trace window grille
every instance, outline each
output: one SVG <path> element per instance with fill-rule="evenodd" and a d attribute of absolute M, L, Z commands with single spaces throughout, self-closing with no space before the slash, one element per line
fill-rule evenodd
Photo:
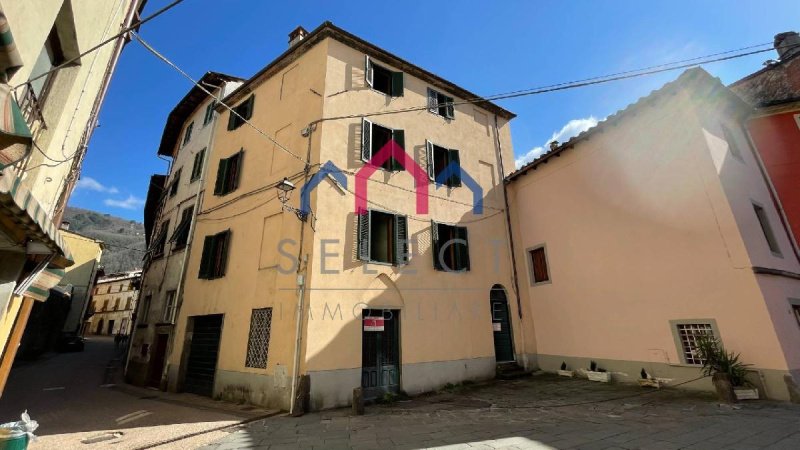
<path fill-rule="evenodd" d="M 698 353 L 698 342 L 702 336 L 713 336 L 713 330 L 711 324 L 677 324 L 677 330 L 686 364 L 702 365 L 704 361 L 700 357 Z"/>
<path fill-rule="evenodd" d="M 252 309 L 250 327 L 245 367 L 259 368 L 263 369 L 267 367 L 267 359 L 271 330 L 272 308 Z"/>

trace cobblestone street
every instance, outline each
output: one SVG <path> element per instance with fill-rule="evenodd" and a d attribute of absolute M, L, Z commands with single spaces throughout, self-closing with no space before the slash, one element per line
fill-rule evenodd
<path fill-rule="evenodd" d="M 203 448 L 207 450 L 303 448 L 492 448 L 668 449 L 800 449 L 800 406 L 766 401 L 741 403 L 735 407 L 720 405 L 710 395 L 683 391 L 644 391 L 637 386 L 607 385 L 580 380 L 543 375 L 514 381 L 500 381 L 486 385 L 465 388 L 453 393 L 441 393 L 386 405 L 368 406 L 364 416 L 351 417 L 349 409 L 310 414 L 297 418 L 282 416 L 254 422 Z"/>

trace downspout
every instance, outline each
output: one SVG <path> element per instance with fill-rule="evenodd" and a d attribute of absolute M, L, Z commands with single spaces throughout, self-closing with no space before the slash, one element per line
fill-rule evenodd
<path fill-rule="evenodd" d="M 521 338 L 523 360 L 526 351 L 525 344 L 526 344 L 525 327 L 522 321 L 523 316 L 521 302 L 517 273 L 517 266 L 511 221 L 508 197 L 505 178 L 504 162 L 502 152 L 502 145 L 500 139 L 498 119 L 497 114 L 494 114 L 494 132 L 498 157 L 498 162 L 501 175 L 501 183 L 503 195 L 506 224 L 506 230 L 511 261 L 512 269 L 512 287 L 516 296 L 517 304 L 518 316 L 520 320 L 519 327 Z"/>
<path fill-rule="evenodd" d="M 301 220 L 301 225 L 297 263 L 297 284 L 298 288 L 297 309 L 297 317 L 295 335 L 295 349 L 293 361 L 292 382 L 290 394 L 290 415 L 295 415 L 296 400 L 299 381 L 299 375 L 302 339 L 302 326 L 303 322 L 305 289 L 307 272 L 305 273 L 308 263 L 308 254 L 303 258 L 303 246 L 305 230 L 305 220 Z M 304 131 L 307 130 L 308 144 L 304 171 L 303 186 L 307 184 L 311 168 L 310 162 L 312 147 L 312 142 L 313 132 L 316 127 L 316 122 L 311 122 Z"/>

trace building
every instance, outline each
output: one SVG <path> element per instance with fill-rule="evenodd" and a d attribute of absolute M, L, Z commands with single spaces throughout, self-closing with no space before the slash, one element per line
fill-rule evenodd
<path fill-rule="evenodd" d="M 3 38 L 0 48 L 0 95 L 5 120 L 0 135 L 0 269 L 0 392 L 4 385 L 34 301 L 47 299 L 50 288 L 57 284 L 65 268 L 72 264 L 69 250 L 58 230 L 64 208 L 80 173 L 80 168 L 113 72 L 125 42 L 123 35 L 108 45 L 81 57 L 82 53 L 130 25 L 144 4 L 144 0 L 124 0 L 98 4 L 68 0 L 43 0 L 38 2 L 4 1 L 0 7 L 0 32 Z"/>
<path fill-rule="evenodd" d="M 101 241 L 68 230 L 69 222 L 63 222 L 60 232 L 71 253 L 74 264 L 65 269 L 65 275 L 50 292 L 46 302 L 35 302 L 18 349 L 18 357 L 34 358 L 46 351 L 54 350 L 59 337 L 65 334 L 77 335 L 81 333 L 83 321 L 90 298 L 92 294 L 104 245 Z"/>
<path fill-rule="evenodd" d="M 749 105 L 702 69 L 695 68 L 567 142 L 553 145 L 550 151 L 509 176 L 507 182 L 521 295 L 533 321 L 536 366 L 555 372 L 563 362 L 572 370 L 588 369 L 592 360 L 611 373 L 614 381 L 635 382 L 643 368 L 650 375 L 687 388 L 711 389 L 709 378 L 691 381 L 701 376 L 701 362 L 695 350 L 698 337 L 709 333 L 721 339 L 728 350 L 740 353 L 742 362 L 752 364 L 750 380 L 770 399 L 800 399 L 796 384 L 800 379 L 800 321 L 794 305 L 800 296 L 800 263 L 793 250 L 791 238 L 772 199 L 770 184 L 764 177 L 741 124 L 753 113 Z"/>
<path fill-rule="evenodd" d="M 775 200 L 781 212 L 781 218 L 787 222 L 792 232 L 794 248 L 797 253 L 800 240 L 800 191 L 797 184 L 800 179 L 800 99 L 800 35 L 796 32 L 785 32 L 775 36 L 774 44 L 779 57 L 777 61 L 768 61 L 764 68 L 732 84 L 730 88 L 755 108 L 755 112 L 747 121 L 746 126 L 759 158 L 761 166 L 769 178 L 775 193 Z"/>
<path fill-rule="evenodd" d="M 106 275 L 97 280 L 91 302 L 91 313 L 86 326 L 86 332 L 98 335 L 122 335 L 129 336 L 133 328 L 133 317 L 140 291 L 142 270 L 136 270 L 127 272 Z"/>
<path fill-rule="evenodd" d="M 168 176 L 156 175 L 151 178 L 145 210 L 145 228 L 149 251 L 143 276 L 141 305 L 136 314 L 136 321 L 126 373 L 127 380 L 135 384 L 161 387 L 166 355 L 173 344 L 171 340 L 178 307 L 177 300 L 185 270 L 185 264 L 192 245 L 192 230 L 206 171 L 207 158 L 211 151 L 214 132 L 219 116 L 214 109 L 217 97 L 222 98 L 239 86 L 243 80 L 215 72 L 208 72 L 199 81 L 212 96 L 196 85 L 180 100 L 167 119 L 157 155 L 172 159 Z"/>
<path fill-rule="evenodd" d="M 466 380 L 493 378 L 497 361 L 528 366 L 533 340 L 520 318 L 528 316 L 515 294 L 502 181 L 514 162 L 509 123 L 514 114 L 327 22 L 310 33 L 299 27 L 290 36 L 290 48 L 224 99 L 217 109 L 223 118 L 217 125 L 194 236 L 198 248 L 190 253 L 174 331 L 175 344 L 165 368 L 168 389 L 287 409 L 308 401 L 310 408 L 319 409 L 350 404 L 354 388 L 362 388 L 367 399 L 403 391 L 413 394 Z M 403 113 L 387 113 L 405 107 L 414 109 Z"/>

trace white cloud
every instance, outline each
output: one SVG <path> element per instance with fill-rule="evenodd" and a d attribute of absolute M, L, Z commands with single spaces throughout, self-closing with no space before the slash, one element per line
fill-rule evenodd
<path fill-rule="evenodd" d="M 116 187 L 109 187 L 105 186 L 96 180 L 90 177 L 81 177 L 76 186 L 77 189 L 84 189 L 99 192 L 107 193 L 111 194 L 115 194 L 119 192 Z"/>
<path fill-rule="evenodd" d="M 127 199 L 123 200 L 107 199 L 104 200 L 104 204 L 108 206 L 121 208 L 126 209 L 135 210 L 140 208 L 145 204 L 145 200 L 139 198 L 132 195 L 129 195 Z"/>
<path fill-rule="evenodd" d="M 516 169 L 523 165 L 537 158 L 549 150 L 549 143 L 556 139 L 562 143 L 588 129 L 597 125 L 598 121 L 593 115 L 587 118 L 577 119 L 571 120 L 558 131 L 553 133 L 551 137 L 541 146 L 535 147 L 525 154 L 515 160 Z"/>

